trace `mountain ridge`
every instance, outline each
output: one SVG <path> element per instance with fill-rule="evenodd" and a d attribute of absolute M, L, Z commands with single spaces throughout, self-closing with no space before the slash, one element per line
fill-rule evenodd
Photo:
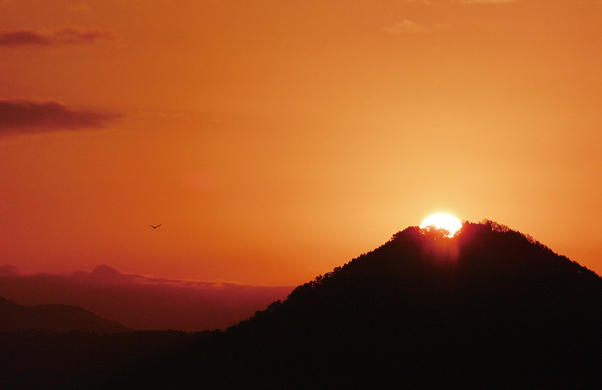
<path fill-rule="evenodd" d="M 58 304 L 49 304 L 29 306 L 21 305 L 7 299 L 0 297 L 0 332 L 16 332 L 28 330 L 49 331 L 54 332 L 87 331 L 101 334 L 125 332 L 129 332 L 133 330 L 115 321 L 108 320 L 78 306 Z"/>
<path fill-rule="evenodd" d="M 271 286 L 249 285 L 225 282 L 198 281 L 147 277 L 135 274 L 125 274 L 110 266 L 102 264 L 94 268 L 91 272 L 77 271 L 70 274 L 20 274 L 15 266 L 3 274 L 0 269 L 0 296 L 23 305 L 60 304 L 79 306 L 104 318 L 116 321 L 130 328 L 142 330 L 165 330 L 170 329 L 191 332 L 216 329 L 225 329 L 253 315 L 256 310 L 264 309 L 273 301 L 285 298 L 296 286 Z"/>
<path fill-rule="evenodd" d="M 272 343 L 263 356 L 254 358 L 272 363 L 285 358 L 295 363 L 285 367 L 306 366 L 308 360 L 316 360 L 310 366 L 316 381 L 337 387 L 343 384 L 368 388 L 379 377 L 384 387 L 394 387 L 394 383 L 403 382 L 417 386 L 445 386 L 461 383 L 470 387 L 486 386 L 492 377 L 511 386 L 533 382 L 557 387 L 561 382 L 567 386 L 591 381 L 599 383 L 602 370 L 602 278 L 526 235 L 494 222 L 486 220 L 477 224 L 466 222 L 457 235 L 448 239 L 441 230 L 410 227 L 396 234 L 387 243 L 312 281 L 296 288 L 284 302 L 275 302 L 265 310 L 225 331 L 240 339 L 254 339 L 248 345 L 248 351 L 261 350 L 261 345 Z M 290 385 L 288 377 L 273 370 L 255 366 L 246 373 L 251 376 L 281 378 L 280 385 Z M 312 384 L 299 372 L 296 379 L 308 387 Z"/>

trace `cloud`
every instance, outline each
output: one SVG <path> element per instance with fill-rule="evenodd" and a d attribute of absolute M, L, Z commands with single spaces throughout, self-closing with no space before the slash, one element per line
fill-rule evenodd
<path fill-rule="evenodd" d="M 122 115 L 111 113 L 107 113 L 87 110 L 75 110 L 69 109 L 57 102 L 49 102 L 39 103 L 24 101 L 12 101 L 0 100 L 0 136 L 8 134 L 23 133 L 38 133 L 65 130 L 73 130 L 89 128 L 99 128 L 116 119 Z"/>
<path fill-rule="evenodd" d="M 454 3 L 465 4 L 500 4 L 517 2 L 520 0 L 406 0 L 403 2 L 414 4 L 418 3 L 426 5 L 446 3 L 450 2 Z"/>
<path fill-rule="evenodd" d="M 393 34 L 406 34 L 427 33 L 431 33 L 433 29 L 430 29 L 415 22 L 408 20 L 404 20 L 391 27 L 385 28 L 383 29 L 386 31 Z"/>
<path fill-rule="evenodd" d="M 511 3 L 519 1 L 520 0 L 454 0 L 455 2 L 463 4 L 498 4 Z"/>
<path fill-rule="evenodd" d="M 79 5 L 74 5 L 67 8 L 68 10 L 73 11 L 80 11 L 87 12 L 91 10 L 90 6 L 89 6 L 85 4 L 77 4 Z"/>
<path fill-rule="evenodd" d="M 23 30 L 8 32 L 0 32 L 0 46 L 14 46 L 37 45 L 49 45 L 53 42 L 49 37 L 33 31 Z"/>
<path fill-rule="evenodd" d="M 420 3 L 427 4 L 427 5 L 432 3 L 432 1 L 430 0 L 405 0 L 406 3 Z"/>
<path fill-rule="evenodd" d="M 62 44 L 82 44 L 91 43 L 99 41 L 112 41 L 116 40 L 116 34 L 109 30 L 94 28 L 75 26 L 68 26 L 59 29 L 39 31 L 29 30 L 4 31 L 0 32 L 0 46 L 10 47 L 29 46 L 48 46 Z"/>
<path fill-rule="evenodd" d="M 65 304 L 79 306 L 104 318 L 116 321 L 134 329 L 151 330 L 161 330 L 170 329 L 188 331 L 199 331 L 219 328 L 223 329 L 250 317 L 258 310 L 263 310 L 271 303 L 277 300 L 284 300 L 295 286 L 268 287 L 224 282 L 197 281 L 147 277 L 140 275 L 122 273 L 109 265 L 100 265 L 90 272 L 79 271 L 72 274 L 38 274 L 32 275 L 20 274 L 14 265 L 0 266 L 0 296 L 23 305 L 52 304 Z"/>
<path fill-rule="evenodd" d="M 417 34 L 432 33 L 438 31 L 448 31 L 453 29 L 453 26 L 445 24 L 436 24 L 430 27 L 424 26 L 407 19 L 393 26 L 389 27 L 383 28 L 383 30 L 391 34 Z"/>
<path fill-rule="evenodd" d="M 0 277 L 3 276 L 16 276 L 19 272 L 18 268 L 13 265 L 4 265 L 0 266 Z"/>

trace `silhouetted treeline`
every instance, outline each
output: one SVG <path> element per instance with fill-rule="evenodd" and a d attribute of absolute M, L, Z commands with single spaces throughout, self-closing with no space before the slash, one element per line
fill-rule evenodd
<path fill-rule="evenodd" d="M 551 250 L 527 236 L 491 221 L 478 224 L 465 223 L 459 233 L 449 239 L 436 229 L 408 228 L 396 234 L 384 245 L 295 289 L 283 302 L 277 301 L 251 318 L 223 332 L 207 332 L 173 345 L 169 350 L 145 355 L 134 364 L 107 365 L 79 383 L 100 388 L 211 388 L 227 389 L 388 388 L 600 388 L 602 381 L 602 280 L 599 276 Z"/>

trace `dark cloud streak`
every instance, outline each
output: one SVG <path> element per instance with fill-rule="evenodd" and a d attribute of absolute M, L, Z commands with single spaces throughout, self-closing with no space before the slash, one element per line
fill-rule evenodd
<path fill-rule="evenodd" d="M 38 45 L 49 45 L 53 42 L 50 38 L 39 33 L 33 31 L 21 30 L 22 31 L 6 32 L 0 32 L 0 46 L 15 46 Z"/>
<path fill-rule="evenodd" d="M 25 101 L 4 101 L 0 100 L 0 136 L 4 134 L 27 133 L 39 133 L 64 130 L 73 130 L 91 128 L 93 129 L 102 127 L 121 116 L 120 114 L 102 112 L 87 110 L 75 110 L 69 109 L 57 102 L 51 102 L 37 103 Z"/>
<path fill-rule="evenodd" d="M 69 26 L 58 29 L 41 32 L 30 30 L 4 31 L 0 33 L 0 46 L 14 47 L 25 46 L 49 46 L 59 44 L 79 44 L 92 43 L 98 41 L 115 41 L 116 35 L 113 31 L 95 28 L 91 28 L 75 26 Z"/>

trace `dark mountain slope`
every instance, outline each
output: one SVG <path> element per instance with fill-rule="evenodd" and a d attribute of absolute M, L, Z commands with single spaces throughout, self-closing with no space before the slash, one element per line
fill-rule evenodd
<path fill-rule="evenodd" d="M 601 384 L 602 364 L 602 278 L 526 236 L 487 220 L 480 224 L 466 223 L 454 238 L 445 238 L 440 231 L 411 227 L 397 234 L 385 245 L 295 289 L 284 302 L 275 302 L 266 310 L 226 331 L 223 349 L 209 355 L 199 354 L 184 384 L 211 387 L 304 388 L 319 387 L 350 388 L 451 386 L 482 387 L 585 387 Z"/>
<path fill-rule="evenodd" d="M 100 333 L 113 333 L 130 331 L 132 330 L 114 321 L 107 320 L 77 306 L 62 305 L 58 304 L 29 306 L 23 306 L 9 300 L 0 297 L 0 332 L 12 332 L 26 330 L 37 330 L 61 332 L 76 331 L 86 331 Z"/>

